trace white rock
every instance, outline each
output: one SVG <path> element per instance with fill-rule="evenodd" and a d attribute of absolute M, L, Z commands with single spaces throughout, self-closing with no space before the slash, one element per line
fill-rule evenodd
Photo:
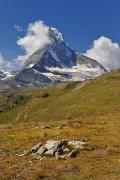
<path fill-rule="evenodd" d="M 49 150 L 55 147 L 60 145 L 61 141 L 48 140 L 44 146 L 45 148 Z"/>
<path fill-rule="evenodd" d="M 55 154 L 55 153 L 54 149 L 51 149 L 47 151 L 43 154 L 46 156 L 54 156 Z"/>
<path fill-rule="evenodd" d="M 39 147 L 41 148 L 35 153 L 41 155 L 42 155 L 48 150 L 43 146 Z"/>
<path fill-rule="evenodd" d="M 35 153 L 39 150 L 42 145 L 40 142 L 39 144 L 35 145 L 31 150 L 34 154 Z"/>
<path fill-rule="evenodd" d="M 66 147 L 63 151 L 63 153 L 69 153 L 71 151 L 67 148 Z"/>

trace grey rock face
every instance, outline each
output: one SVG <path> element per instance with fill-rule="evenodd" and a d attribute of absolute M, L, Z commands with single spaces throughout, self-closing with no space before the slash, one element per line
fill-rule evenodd
<path fill-rule="evenodd" d="M 30 68 L 26 68 L 28 69 L 25 69 L 17 73 L 16 76 L 13 77 L 12 80 L 20 83 L 21 84 L 28 86 L 32 86 L 32 87 L 36 86 L 35 87 L 39 86 L 43 86 L 43 87 L 52 82 L 49 78 L 39 73 L 38 73 L 34 70 Z"/>
<path fill-rule="evenodd" d="M 95 60 L 86 56 L 79 53 L 76 53 L 77 58 L 76 63 L 79 65 L 86 65 L 90 68 L 96 68 L 98 65 L 103 71 L 107 72 L 107 70 L 99 63 Z"/>

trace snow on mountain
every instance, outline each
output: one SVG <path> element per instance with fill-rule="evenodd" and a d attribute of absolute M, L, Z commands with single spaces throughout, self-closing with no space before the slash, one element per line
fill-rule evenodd
<path fill-rule="evenodd" d="M 15 74 L 14 74 L 10 72 L 4 72 L 4 76 L 5 77 L 1 78 L 1 80 L 6 81 L 10 80 Z"/>

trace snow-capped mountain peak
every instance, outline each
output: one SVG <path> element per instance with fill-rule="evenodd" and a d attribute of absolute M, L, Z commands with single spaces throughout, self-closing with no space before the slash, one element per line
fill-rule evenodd
<path fill-rule="evenodd" d="M 54 84 L 59 82 L 74 81 L 83 81 L 87 79 L 92 79 L 97 77 L 106 72 L 106 69 L 100 64 L 96 61 L 81 54 L 71 49 L 68 44 L 64 41 L 64 38 L 61 32 L 60 32 L 55 28 L 49 28 L 49 36 L 51 43 L 43 48 L 38 50 L 32 55 L 27 59 L 22 69 L 16 73 L 17 74 L 13 76 L 12 75 L 10 79 L 18 84 L 26 86 L 34 87 L 46 86 Z"/>
<path fill-rule="evenodd" d="M 54 39 L 60 41 L 64 41 L 64 38 L 62 33 L 58 31 L 58 29 L 52 27 L 50 28 L 49 29 L 49 33 L 50 39 Z"/>

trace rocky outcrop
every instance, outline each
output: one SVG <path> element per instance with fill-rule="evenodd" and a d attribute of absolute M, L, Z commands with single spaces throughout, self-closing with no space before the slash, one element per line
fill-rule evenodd
<path fill-rule="evenodd" d="M 45 143 L 44 144 L 40 143 L 34 146 L 29 153 L 29 155 L 33 155 L 31 156 L 36 159 L 40 159 L 41 161 L 42 157 L 54 157 L 58 160 L 64 160 L 68 158 L 76 158 L 81 149 L 83 150 L 86 147 L 87 143 L 88 142 L 84 142 L 81 140 L 74 140 L 65 139 L 61 140 L 49 140 Z M 22 157 L 23 156 L 27 154 L 23 153 L 18 157 Z"/>

